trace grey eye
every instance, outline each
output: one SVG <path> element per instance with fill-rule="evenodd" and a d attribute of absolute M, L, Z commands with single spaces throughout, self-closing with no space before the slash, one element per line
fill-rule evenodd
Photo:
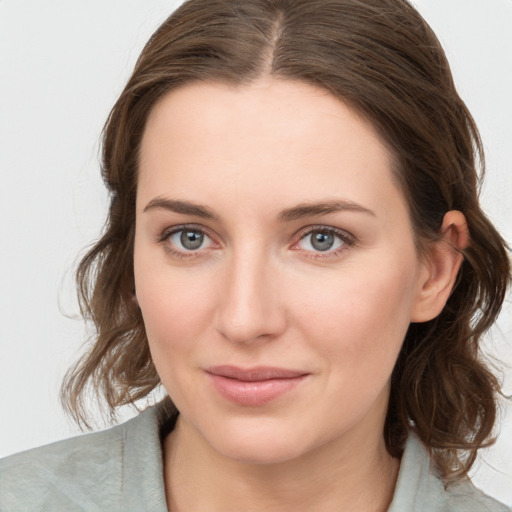
<path fill-rule="evenodd" d="M 168 239 L 171 245 L 184 252 L 207 248 L 211 243 L 211 239 L 206 234 L 199 230 L 189 228 L 191 229 L 181 229 L 171 234 Z"/>
<path fill-rule="evenodd" d="M 200 248 L 204 240 L 204 234 L 196 231 L 185 230 L 181 231 L 180 240 L 181 244 L 185 249 L 190 250 L 194 250 Z"/>
<path fill-rule="evenodd" d="M 310 233 L 311 241 L 311 245 L 315 250 L 322 251 L 326 251 L 332 248 L 334 244 L 335 240 L 335 236 L 331 233 L 325 232 L 317 232 L 319 231 Z"/>
<path fill-rule="evenodd" d="M 308 233 L 300 240 L 299 245 L 302 249 L 315 252 L 324 252 L 336 249 L 340 247 L 346 243 L 341 236 L 330 230 L 321 230 L 317 229 Z"/>

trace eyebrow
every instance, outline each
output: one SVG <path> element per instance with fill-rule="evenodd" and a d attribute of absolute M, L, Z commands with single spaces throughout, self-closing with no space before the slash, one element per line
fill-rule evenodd
<path fill-rule="evenodd" d="M 143 211 L 144 212 L 155 209 L 160 209 L 167 210 L 182 214 L 191 215 L 207 219 L 217 220 L 218 216 L 208 207 L 185 201 L 176 200 L 157 197 L 151 200 L 146 206 Z"/>
<path fill-rule="evenodd" d="M 376 215 L 374 211 L 351 201 L 345 200 L 331 200 L 313 203 L 302 203 L 282 211 L 277 216 L 278 222 L 287 222 L 307 217 L 322 215 L 345 211 L 352 211 L 365 213 L 375 217 Z M 182 214 L 200 217 L 206 219 L 217 220 L 220 218 L 211 209 L 206 206 L 186 201 L 158 197 L 151 200 L 146 206 L 142 212 L 146 212 L 155 209 L 162 209 Z"/>
<path fill-rule="evenodd" d="M 331 213 L 346 211 L 352 211 L 365 213 L 376 217 L 376 213 L 372 210 L 351 201 L 345 200 L 331 200 L 315 203 L 303 203 L 288 209 L 283 210 L 277 217 L 279 221 L 291 221 L 311 216 L 324 215 Z"/>

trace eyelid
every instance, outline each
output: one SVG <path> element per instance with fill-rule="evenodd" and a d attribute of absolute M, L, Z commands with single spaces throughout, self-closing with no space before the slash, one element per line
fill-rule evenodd
<path fill-rule="evenodd" d="M 180 249 L 169 243 L 170 236 L 185 230 L 195 231 L 202 234 L 210 239 L 211 245 L 215 248 L 219 246 L 215 236 L 211 234 L 210 230 L 201 225 L 195 224 L 182 224 L 170 226 L 164 229 L 156 236 L 156 242 L 163 245 L 166 251 L 173 257 L 180 259 L 186 259 L 198 257 L 204 254 L 205 251 L 212 247 L 208 247 L 204 249 L 192 250 L 189 251 Z"/>
<path fill-rule="evenodd" d="M 319 224 L 317 225 L 310 225 L 305 227 L 298 231 L 296 236 L 299 240 L 303 238 L 307 235 L 311 233 L 316 231 L 323 232 L 332 233 L 338 236 L 343 240 L 348 243 L 355 243 L 356 237 L 349 232 L 343 229 L 332 226 Z"/>
<path fill-rule="evenodd" d="M 208 236 L 212 241 L 214 237 L 208 229 L 203 226 L 195 224 L 181 224 L 171 226 L 164 229 L 157 235 L 157 241 L 162 242 L 169 238 L 172 235 L 178 232 L 187 230 L 196 231 Z"/>
<path fill-rule="evenodd" d="M 301 229 L 296 235 L 297 240 L 293 244 L 291 248 L 295 250 L 301 250 L 309 254 L 309 257 L 316 259 L 329 258 L 337 255 L 356 245 L 357 240 L 355 236 L 345 230 L 331 226 L 325 225 L 311 225 Z M 333 234 L 338 237 L 343 241 L 343 245 L 336 249 L 324 251 L 305 251 L 297 247 L 302 239 L 314 232 L 324 232 Z"/>

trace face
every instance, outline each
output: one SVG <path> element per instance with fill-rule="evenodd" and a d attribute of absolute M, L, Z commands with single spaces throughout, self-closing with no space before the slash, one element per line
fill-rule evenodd
<path fill-rule="evenodd" d="M 194 84 L 170 92 L 153 108 L 142 140 L 138 189 L 134 265 L 137 298 L 143 315 L 152 355 L 163 384 L 181 414 L 180 421 L 223 457 L 260 463 L 285 461 L 358 437 L 382 436 L 392 370 L 414 312 L 425 271 L 417 254 L 405 199 L 393 178 L 391 156 L 371 125 L 326 91 L 298 82 L 269 79 L 238 88 L 206 83 Z"/>

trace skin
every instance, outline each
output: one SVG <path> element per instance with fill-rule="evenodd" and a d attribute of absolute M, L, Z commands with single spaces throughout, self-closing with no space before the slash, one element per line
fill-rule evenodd
<path fill-rule="evenodd" d="M 237 87 L 208 83 L 191 84 L 168 93 L 151 111 L 142 141 L 138 189 L 134 265 L 137 299 L 143 315 L 153 359 L 164 386 L 180 412 L 176 428 L 165 440 L 164 449 L 167 501 L 172 511 L 332 510 L 385 511 L 391 501 L 400 462 L 387 454 L 382 435 L 388 400 L 390 376 L 410 321 L 428 321 L 442 310 L 453 284 L 462 256 L 453 248 L 467 245 L 467 231 L 462 213 L 449 211 L 444 220 L 441 241 L 431 245 L 426 259 L 418 257 L 406 200 L 392 175 L 392 157 L 372 126 L 332 95 L 305 83 L 264 78 L 249 86 Z M 205 369 L 217 365 L 268 366 L 299 370 L 307 375 L 294 389 L 261 406 L 239 406 L 219 395 Z M 282 219 L 285 209 L 337 200 L 353 206 L 330 212 L 311 211 Z M 187 250 L 173 231 L 183 226 L 206 234 L 199 249 Z M 311 231 L 337 230 L 332 250 L 320 251 L 312 244 Z M 173 211 L 166 199 L 203 205 L 214 217 L 208 218 L 190 210 Z"/>

